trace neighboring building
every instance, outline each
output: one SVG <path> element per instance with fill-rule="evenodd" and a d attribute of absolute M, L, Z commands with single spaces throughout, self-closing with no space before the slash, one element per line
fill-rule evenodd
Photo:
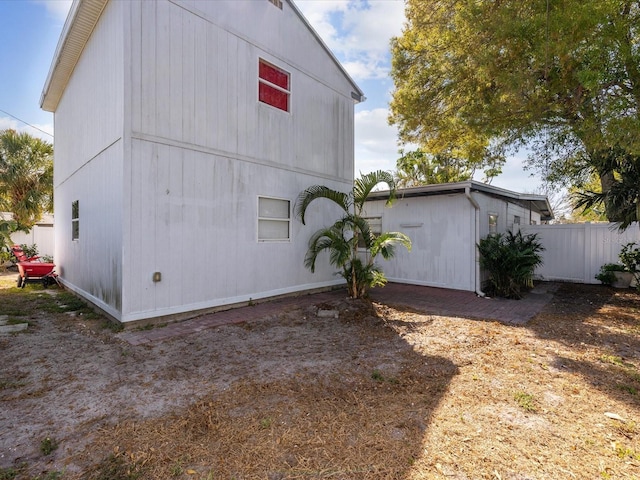
<path fill-rule="evenodd" d="M 395 257 L 389 261 L 380 261 L 388 280 L 396 282 L 481 292 L 481 273 L 479 268 L 476 244 L 490 233 L 498 233 L 517 230 L 519 225 L 539 224 L 553 218 L 553 213 L 546 196 L 529 194 L 521 194 L 473 181 L 446 184 L 436 184 L 400 190 L 391 208 L 384 208 L 384 203 L 388 196 L 388 191 L 373 192 L 365 207 L 365 215 L 374 231 L 401 231 L 412 239 L 412 251 L 398 249 Z"/>
<path fill-rule="evenodd" d="M 295 197 L 309 185 L 320 184 L 348 192 L 352 187 L 354 166 L 354 104 L 364 99 L 360 90 L 290 0 L 221 1 L 179 0 L 115 1 L 103 0 L 74 0 L 40 100 L 42 108 L 55 114 L 55 259 L 62 283 L 122 322 L 170 316 L 174 318 L 217 307 L 340 284 L 327 262 L 313 274 L 303 267 L 309 233 L 334 221 L 335 211 L 319 211 L 309 216 L 312 225 L 304 227 L 291 217 Z"/>

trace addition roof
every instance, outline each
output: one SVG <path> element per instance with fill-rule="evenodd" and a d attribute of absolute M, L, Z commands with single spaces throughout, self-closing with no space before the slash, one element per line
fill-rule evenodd
<path fill-rule="evenodd" d="M 472 180 L 470 181 L 439 184 L 431 184 L 422 186 L 405 188 L 396 190 L 396 198 L 406 198 L 439 195 L 445 195 L 454 193 L 477 192 L 481 192 L 495 197 L 504 199 L 531 209 L 541 214 L 542 221 L 547 221 L 554 218 L 553 210 L 546 195 L 528 194 L 519 193 Z M 389 198 L 389 190 L 374 191 L 370 194 L 368 200 L 377 200 Z"/>

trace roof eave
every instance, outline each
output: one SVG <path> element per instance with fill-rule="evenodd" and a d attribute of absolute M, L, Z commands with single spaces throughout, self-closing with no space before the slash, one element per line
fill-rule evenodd
<path fill-rule="evenodd" d="M 292 9 L 304 23 L 322 47 L 341 71 L 345 77 L 351 84 L 354 90 L 351 94 L 352 99 L 357 103 L 365 102 L 366 98 L 365 95 L 340 62 L 305 17 L 292 0 L 286 0 Z"/>
<path fill-rule="evenodd" d="M 59 102 L 81 54 L 108 0 L 74 0 L 64 25 L 41 96 L 40 103 L 41 108 L 46 111 L 55 112 Z"/>
<path fill-rule="evenodd" d="M 397 197 L 413 197 L 435 195 L 441 195 L 453 193 L 462 193 L 467 187 L 472 191 L 477 191 L 521 202 L 529 202 L 530 205 L 535 205 L 535 210 L 541 214 L 542 220 L 547 221 L 553 219 L 554 215 L 547 196 L 534 194 L 524 194 L 512 191 L 475 181 L 471 180 L 469 181 L 439 184 L 431 184 L 422 186 L 399 189 L 395 192 Z M 372 192 L 369 197 L 370 200 L 376 200 L 388 198 L 389 194 L 388 190 Z"/>

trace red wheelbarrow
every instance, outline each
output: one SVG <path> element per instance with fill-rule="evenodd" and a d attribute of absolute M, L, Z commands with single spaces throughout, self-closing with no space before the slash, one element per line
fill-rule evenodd
<path fill-rule="evenodd" d="M 24 288 L 27 282 L 36 282 L 41 281 L 44 287 L 47 288 L 50 284 L 57 283 L 58 285 L 57 275 L 54 270 L 56 264 L 41 262 L 18 262 L 19 275 L 17 281 L 17 288 Z"/>
<path fill-rule="evenodd" d="M 54 272 L 55 264 L 51 263 L 38 261 L 39 256 L 27 257 L 19 245 L 12 246 L 12 252 L 18 261 L 17 264 L 19 275 L 17 281 L 17 288 L 24 288 L 27 282 L 36 282 L 41 281 L 45 288 L 54 283 L 59 284 L 56 273 Z"/>

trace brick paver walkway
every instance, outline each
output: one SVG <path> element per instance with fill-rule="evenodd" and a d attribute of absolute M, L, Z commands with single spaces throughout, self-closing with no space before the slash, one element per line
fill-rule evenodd
<path fill-rule="evenodd" d="M 420 313 L 438 315 L 490 320 L 517 325 L 525 324 L 538 313 L 552 298 L 558 284 L 543 283 L 520 300 L 512 300 L 497 298 L 482 298 L 471 292 L 403 284 L 389 283 L 383 288 L 373 289 L 370 294 L 373 301 L 393 306 L 403 306 Z M 222 325 L 256 321 L 276 315 L 288 309 L 303 308 L 345 298 L 347 294 L 343 288 L 334 291 L 284 298 L 245 307 L 203 315 L 192 319 L 149 330 L 133 330 L 122 332 L 117 336 L 133 345 L 162 341 L 172 338 L 191 334 Z"/>
<path fill-rule="evenodd" d="M 498 298 L 480 297 L 472 292 L 439 288 L 390 283 L 381 289 L 375 289 L 371 291 L 371 296 L 374 301 L 390 305 L 404 306 L 416 311 L 436 315 L 500 321 L 506 323 L 520 325 L 524 324 L 540 312 L 545 305 L 550 301 L 558 287 L 556 283 L 543 283 L 527 294 L 523 299 L 517 300 Z"/>

